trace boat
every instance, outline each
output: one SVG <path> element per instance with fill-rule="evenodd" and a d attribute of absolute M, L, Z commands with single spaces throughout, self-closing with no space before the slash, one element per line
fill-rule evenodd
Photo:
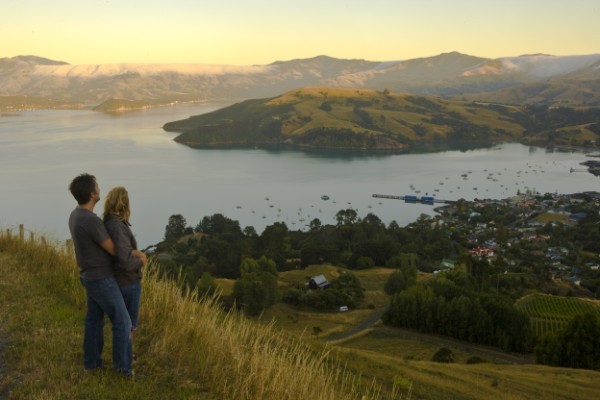
<path fill-rule="evenodd" d="M 321 198 L 323 200 L 329 200 L 330 198 L 330 197 L 326 195 L 322 195 Z"/>

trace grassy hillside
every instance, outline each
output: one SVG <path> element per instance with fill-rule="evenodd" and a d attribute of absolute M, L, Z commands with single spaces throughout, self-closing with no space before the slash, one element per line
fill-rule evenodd
<path fill-rule="evenodd" d="M 519 109 L 511 107 L 495 108 L 460 102 L 451 102 L 432 97 L 395 94 L 370 90 L 358 90 L 327 88 L 304 88 L 270 99 L 248 100 L 214 112 L 166 124 L 163 129 L 183 133 L 174 140 L 193 147 L 287 147 L 303 149 L 383 150 L 398 151 L 421 147 L 437 147 L 485 145 L 505 141 L 517 140 L 525 130 L 510 114 L 518 114 Z"/>
<path fill-rule="evenodd" d="M 590 379 L 600 378 L 600 372 L 570 369 L 556 368 L 533 364 L 533 357 L 506 353 L 493 348 L 458 341 L 435 335 L 421 334 L 415 331 L 384 326 L 379 322 L 365 332 L 334 343 L 333 349 L 351 370 L 359 371 L 364 377 L 376 377 L 379 382 L 390 388 L 394 383 L 400 388 L 409 389 L 413 398 L 426 399 L 495 399 L 584 399 L 597 397 L 598 389 Z M 366 291 L 366 299 L 362 307 L 348 312 L 324 312 L 294 307 L 280 303 L 266 311 L 260 319 L 266 323 L 274 324 L 275 328 L 294 334 L 314 342 L 327 340 L 351 329 L 374 314 L 390 300 L 383 292 L 383 286 L 392 269 L 376 268 L 368 270 L 352 271 L 360 280 Z M 280 273 L 280 287 L 283 289 L 305 281 L 309 277 L 324 274 L 329 280 L 339 276 L 345 269 L 329 265 L 314 265 L 302 270 L 295 270 Z M 445 364 L 431 361 L 432 357 L 442 347 L 450 348 L 454 355 L 454 364 Z M 377 295 L 382 297 L 382 302 L 374 304 L 375 310 L 367 306 Z M 418 280 L 428 279 L 431 275 L 423 274 Z M 320 329 L 317 337 L 315 327 Z"/>
<path fill-rule="evenodd" d="M 278 399 L 380 399 L 377 389 L 343 368 L 323 345 L 298 340 L 274 330 L 272 326 L 256 324 L 235 313 L 226 314 L 209 299 L 197 299 L 193 294 L 182 294 L 177 284 L 159 279 L 151 265 L 144 279 L 139 333 L 135 337 L 134 348 L 140 359 L 134 367 L 139 378 L 132 382 L 114 374 L 109 370 L 90 373 L 83 372 L 81 346 L 85 308 L 85 299 L 72 252 L 63 246 L 54 247 L 40 241 L 22 240 L 3 231 L 0 235 L 0 396 L 15 399 Z M 105 362 L 110 366 L 110 339 L 106 339 L 105 348 Z M 110 324 L 106 324 L 105 337 L 110 338 Z"/>
<path fill-rule="evenodd" d="M 39 241 L 21 240 L 2 231 L 0 240 L 0 398 L 21 399 L 288 399 L 389 399 L 408 398 L 431 399 L 589 399 L 598 397 L 597 382 L 600 372 L 539 366 L 501 363 L 486 355 L 481 356 L 477 364 L 468 363 L 477 352 L 456 342 L 437 342 L 442 339 L 377 325 L 366 334 L 334 345 L 325 345 L 311 334 L 311 326 L 339 323 L 348 327 L 364 319 L 372 310 L 368 307 L 345 313 L 312 313 L 279 305 L 262 317 L 263 324 L 255 323 L 236 314 L 224 314 L 212 301 L 181 293 L 177 285 L 160 279 L 152 268 L 145 277 L 140 329 L 134 344 L 139 360 L 134 369 L 145 376 L 132 382 L 119 377 L 108 370 L 97 373 L 84 373 L 81 363 L 81 339 L 85 309 L 84 291 L 79 283 L 72 252 L 62 246 L 50 246 Z M 368 293 L 380 291 L 390 270 L 381 268 L 357 273 Z M 321 265 L 304 270 L 282 273 L 282 285 L 304 280 L 307 275 L 323 273 L 333 276 L 340 273 L 336 267 Z M 455 364 L 443 364 L 429 361 L 441 345 L 450 347 L 455 355 Z M 379 394 L 368 388 L 374 378 L 383 386 Z M 304 335 L 284 325 L 305 325 Z M 110 340 L 106 340 L 105 361 L 110 364 Z M 394 386 L 403 395 L 391 395 Z M 104 334 L 110 338 L 110 323 Z M 285 332 L 288 328 L 299 336 Z"/>
<path fill-rule="evenodd" d="M 575 315 L 583 314 L 587 312 L 594 312 L 600 315 L 600 302 L 596 301 L 565 297 L 540 294 L 533 294 L 520 299 L 517 303 L 517 308 L 525 312 L 530 318 L 533 330 L 537 335 L 541 335 L 547 332 L 555 332 L 564 328 Z"/>
<path fill-rule="evenodd" d="M 600 82 L 597 77 L 591 77 L 591 79 L 580 79 L 558 78 L 542 82 L 532 83 L 509 88 L 502 89 L 495 92 L 481 93 L 461 95 L 456 97 L 470 100 L 492 102 L 506 104 L 546 104 L 556 106 L 587 105 L 590 106 L 600 106 Z"/>

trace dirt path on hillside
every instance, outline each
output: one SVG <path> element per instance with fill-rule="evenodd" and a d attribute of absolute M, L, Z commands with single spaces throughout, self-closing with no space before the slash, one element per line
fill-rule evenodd
<path fill-rule="evenodd" d="M 416 331 L 408 329 L 390 327 L 386 326 L 385 329 L 393 330 L 398 337 L 431 343 L 452 349 L 456 349 L 488 359 L 513 364 L 535 364 L 535 358 L 533 355 L 525 354 L 507 353 L 492 347 L 474 344 L 460 341 L 447 337 L 430 334 L 420 333 Z M 325 339 L 326 342 L 333 342 L 349 338 L 363 331 L 372 327 L 375 323 L 379 321 L 387 309 L 386 307 L 370 318 L 362 322 L 350 331 Z"/>

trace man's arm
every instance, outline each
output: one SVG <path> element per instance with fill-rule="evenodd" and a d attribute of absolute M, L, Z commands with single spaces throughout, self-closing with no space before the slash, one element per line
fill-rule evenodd
<path fill-rule="evenodd" d="M 131 233 L 128 227 L 123 222 L 112 220 L 106 224 L 106 228 L 112 240 L 117 259 L 118 259 L 119 268 L 128 271 L 134 271 L 147 264 L 147 260 L 146 255 L 138 250 L 132 248 L 132 243 L 130 237 Z"/>
<path fill-rule="evenodd" d="M 114 244 L 111 238 L 109 238 L 100 244 L 102 248 L 112 255 L 112 256 L 116 256 L 115 247 L 114 249 Z"/>
<path fill-rule="evenodd" d="M 146 266 L 148 261 L 146 254 L 138 250 L 134 249 L 133 251 L 132 249 L 132 255 L 136 257 L 140 258 L 141 261 L 143 266 Z"/>

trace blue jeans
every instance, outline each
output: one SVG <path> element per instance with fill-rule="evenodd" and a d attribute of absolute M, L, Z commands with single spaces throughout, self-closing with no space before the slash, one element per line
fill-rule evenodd
<path fill-rule="evenodd" d="M 120 287 L 121 292 L 124 300 L 125 305 L 128 311 L 131 321 L 132 327 L 132 331 L 135 331 L 138 325 L 138 320 L 140 305 L 142 287 L 140 282 Z"/>
<path fill-rule="evenodd" d="M 130 337 L 131 321 L 118 285 L 114 277 L 110 277 L 92 281 L 80 279 L 86 290 L 87 302 L 87 312 L 85 320 L 85 329 L 83 345 L 84 357 L 84 368 L 89 369 L 102 368 L 102 352 L 104 343 L 103 330 L 105 312 L 108 316 L 112 325 L 112 335 L 113 367 L 115 371 L 127 374 L 131 374 L 132 350 Z"/>

